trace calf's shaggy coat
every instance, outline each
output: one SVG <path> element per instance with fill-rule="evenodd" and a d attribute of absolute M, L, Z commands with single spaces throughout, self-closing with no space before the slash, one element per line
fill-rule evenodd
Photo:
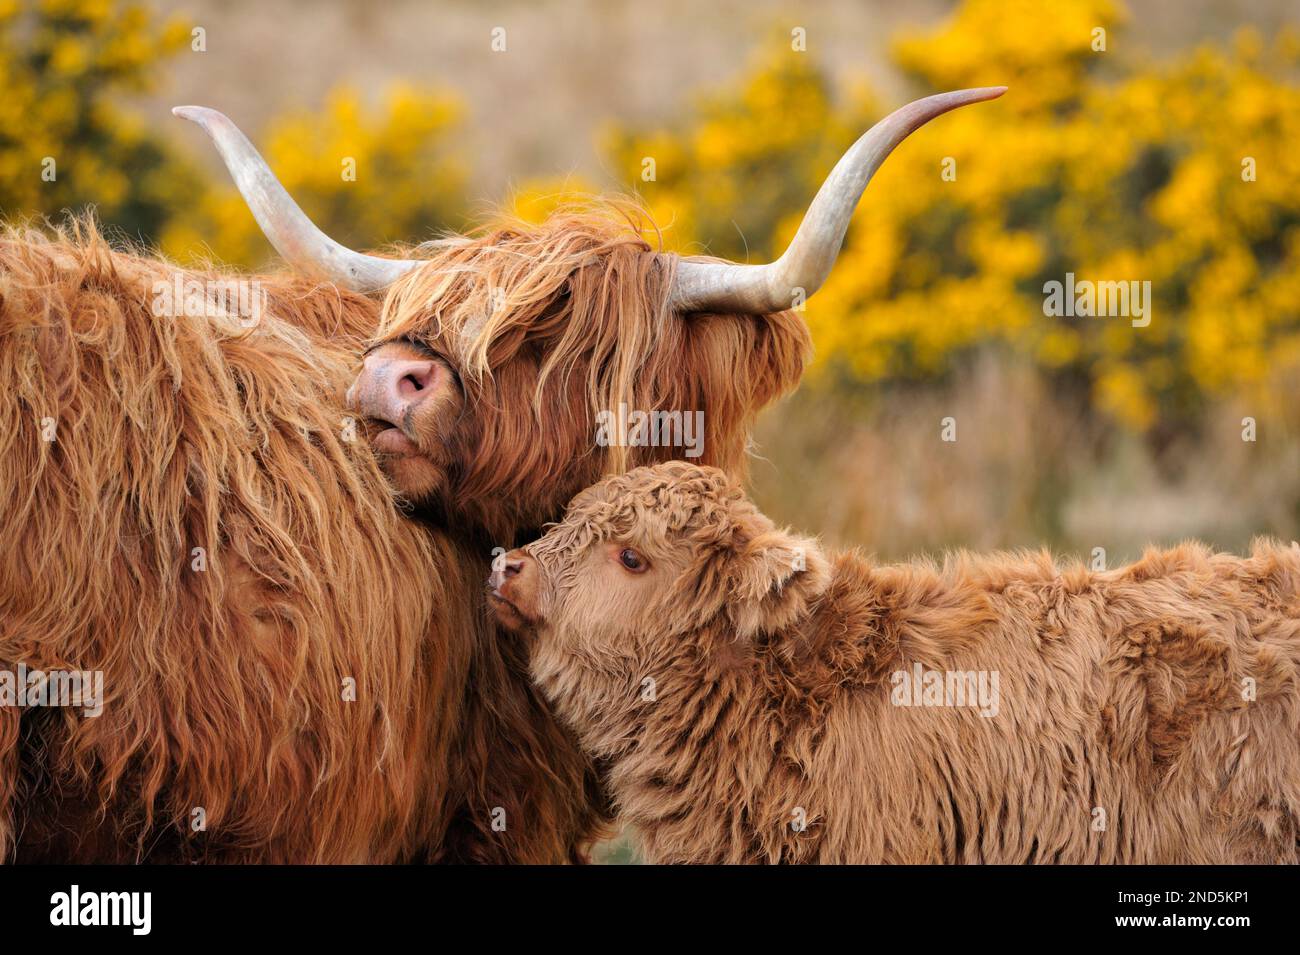
<path fill-rule="evenodd" d="M 504 622 L 533 634 L 531 672 L 590 754 L 605 766 L 615 809 L 641 832 L 649 859 L 659 862 L 1110 863 L 1295 863 L 1300 822 L 1300 547 L 1258 542 L 1249 558 L 1220 555 L 1194 544 L 1149 553 L 1135 565 L 1106 572 L 1056 566 L 1046 554 L 955 555 L 940 564 L 879 565 L 856 553 L 824 555 L 815 543 L 778 530 L 717 470 L 674 462 L 607 479 L 576 497 L 563 520 L 538 541 L 510 555 L 494 579 L 493 603 Z M 975 701 L 943 690 L 953 674 L 981 675 L 989 694 Z"/>

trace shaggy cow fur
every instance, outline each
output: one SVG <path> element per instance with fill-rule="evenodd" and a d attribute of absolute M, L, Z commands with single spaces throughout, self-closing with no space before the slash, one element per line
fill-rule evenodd
<path fill-rule="evenodd" d="M 497 612 L 515 627 L 535 630 L 532 673 L 591 755 L 606 763 L 614 807 L 643 834 L 647 856 L 657 862 L 1112 863 L 1296 863 L 1300 804 L 1300 547 L 1258 542 L 1249 558 L 1213 554 L 1197 544 L 1149 553 L 1135 565 L 1106 572 L 1056 566 L 1046 554 L 954 556 L 942 564 L 879 565 L 856 553 L 823 555 L 816 543 L 779 530 L 718 470 L 673 463 L 607 479 L 574 499 L 563 522 L 508 560 L 495 578 Z"/>
<path fill-rule="evenodd" d="M 88 719 L 77 709 L 3 709 L 0 843 L 23 860 L 213 859 L 322 862 L 395 859 L 435 837 L 446 816 L 447 766 L 435 754 L 448 748 L 468 654 L 463 643 L 448 639 L 447 596 L 437 574 L 411 571 L 447 561 L 447 551 L 393 508 L 387 481 L 364 443 L 346 441 L 340 398 L 374 309 L 338 292 L 306 296 L 299 280 L 267 281 L 269 317 L 250 330 L 236 316 L 160 317 L 153 313 L 155 283 L 172 284 L 173 266 L 111 250 L 94 232 L 58 237 L 10 232 L 0 241 L 0 669 L 102 670 L 105 695 L 103 715 Z M 355 681 L 355 702 L 345 701 L 346 681 Z"/>
<path fill-rule="evenodd" d="M 761 316 L 675 314 L 666 304 L 676 258 L 658 255 L 645 235 L 654 229 L 633 207 L 609 205 L 577 212 L 561 212 L 540 227 L 505 221 L 478 237 L 438 251 L 427 265 L 395 283 L 385 303 L 376 348 L 418 355 L 428 351 L 449 365 L 460 383 L 465 405 L 447 410 L 416 437 L 427 458 L 425 471 L 408 481 L 405 467 L 394 472 L 400 487 L 412 499 L 439 502 L 458 524 L 475 523 L 499 543 L 556 518 L 573 495 L 605 474 L 683 455 L 683 447 L 631 447 L 597 444 L 597 412 L 627 409 L 703 412 L 705 432 L 699 462 L 743 475 L 750 427 L 758 410 L 797 384 L 811 351 L 806 325 L 793 311 Z"/>
<path fill-rule="evenodd" d="M 53 236 L 11 231 L 0 240 L 0 499 L 10 502 L 0 516 L 0 665 L 104 671 L 107 702 L 98 720 L 68 710 L 0 709 L 0 840 L 18 860 L 557 861 L 580 858 L 605 817 L 593 767 L 527 679 L 525 650 L 514 634 L 499 634 L 482 608 L 481 584 L 495 548 L 528 538 L 574 491 L 607 472 L 681 453 L 681 448 L 595 448 L 595 413 L 623 401 L 633 408 L 705 411 L 704 461 L 741 472 L 748 426 L 760 406 L 796 384 L 807 356 L 807 333 L 797 316 L 679 316 L 663 306 L 673 266 L 624 222 L 587 213 L 529 227 L 509 223 L 431 253 L 429 264 L 396 283 L 378 316 L 378 303 L 294 278 L 259 276 L 269 307 L 252 330 L 231 317 L 169 318 L 152 314 L 154 283 L 171 283 L 177 269 L 159 260 L 112 249 L 91 230 Z M 419 489 L 402 484 L 404 462 L 385 459 L 351 436 L 342 393 L 377 322 L 381 347 L 433 349 L 455 374 L 459 391 L 435 434 L 422 436 L 421 456 L 439 480 Z M 395 512 L 381 465 L 427 518 L 424 529 Z"/>

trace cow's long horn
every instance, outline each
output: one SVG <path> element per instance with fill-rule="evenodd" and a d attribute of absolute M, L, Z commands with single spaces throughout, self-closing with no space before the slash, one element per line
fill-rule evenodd
<path fill-rule="evenodd" d="M 274 248 L 295 269 L 333 281 L 344 287 L 363 292 L 372 292 L 382 289 L 419 264 L 419 260 L 390 259 L 358 253 L 334 241 L 316 227 L 282 186 L 253 145 L 231 120 L 219 111 L 200 106 L 181 106 L 173 109 L 174 115 L 195 122 L 209 135 L 260 227 Z"/>
<path fill-rule="evenodd" d="M 996 98 L 1004 93 L 1007 87 L 988 87 L 951 92 L 928 97 L 904 106 L 876 124 L 851 147 L 832 170 L 812 202 L 786 252 L 772 264 L 756 265 L 678 261 L 671 299 L 674 309 L 681 311 L 765 314 L 792 307 L 799 288 L 806 299 L 821 287 L 834 265 L 854 210 L 872 175 L 901 140 L 930 120 L 956 107 Z"/>

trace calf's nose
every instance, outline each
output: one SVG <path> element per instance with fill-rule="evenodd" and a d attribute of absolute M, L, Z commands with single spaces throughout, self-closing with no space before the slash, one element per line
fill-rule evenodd
<path fill-rule="evenodd" d="M 494 561 L 490 581 L 492 587 L 506 597 L 518 587 L 525 583 L 531 575 L 533 560 L 523 550 L 515 549 L 501 556 Z"/>

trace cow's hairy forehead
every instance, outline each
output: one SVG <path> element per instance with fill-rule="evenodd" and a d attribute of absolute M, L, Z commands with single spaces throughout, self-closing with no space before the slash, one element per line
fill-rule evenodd
<path fill-rule="evenodd" d="M 503 220 L 479 236 L 436 248 L 426 263 L 395 284 L 385 302 L 378 335 L 381 340 L 408 338 L 424 341 L 454 358 L 471 377 L 490 375 L 493 346 L 530 337 L 548 337 L 586 348 L 597 342 L 582 340 L 601 330 L 596 326 L 576 330 L 589 335 L 566 334 L 568 313 L 577 305 L 574 276 L 584 269 L 602 273 L 618 259 L 625 274 L 628 261 L 642 260 L 645 272 L 658 266 L 653 248 L 643 237 L 643 230 L 630 216 L 611 209 L 604 214 L 560 214 L 539 225 Z M 655 282 L 628 282 L 624 273 L 616 288 L 621 297 L 657 291 Z M 611 300 L 608 307 L 621 307 L 645 314 L 659 309 L 658 301 L 619 302 Z"/>

